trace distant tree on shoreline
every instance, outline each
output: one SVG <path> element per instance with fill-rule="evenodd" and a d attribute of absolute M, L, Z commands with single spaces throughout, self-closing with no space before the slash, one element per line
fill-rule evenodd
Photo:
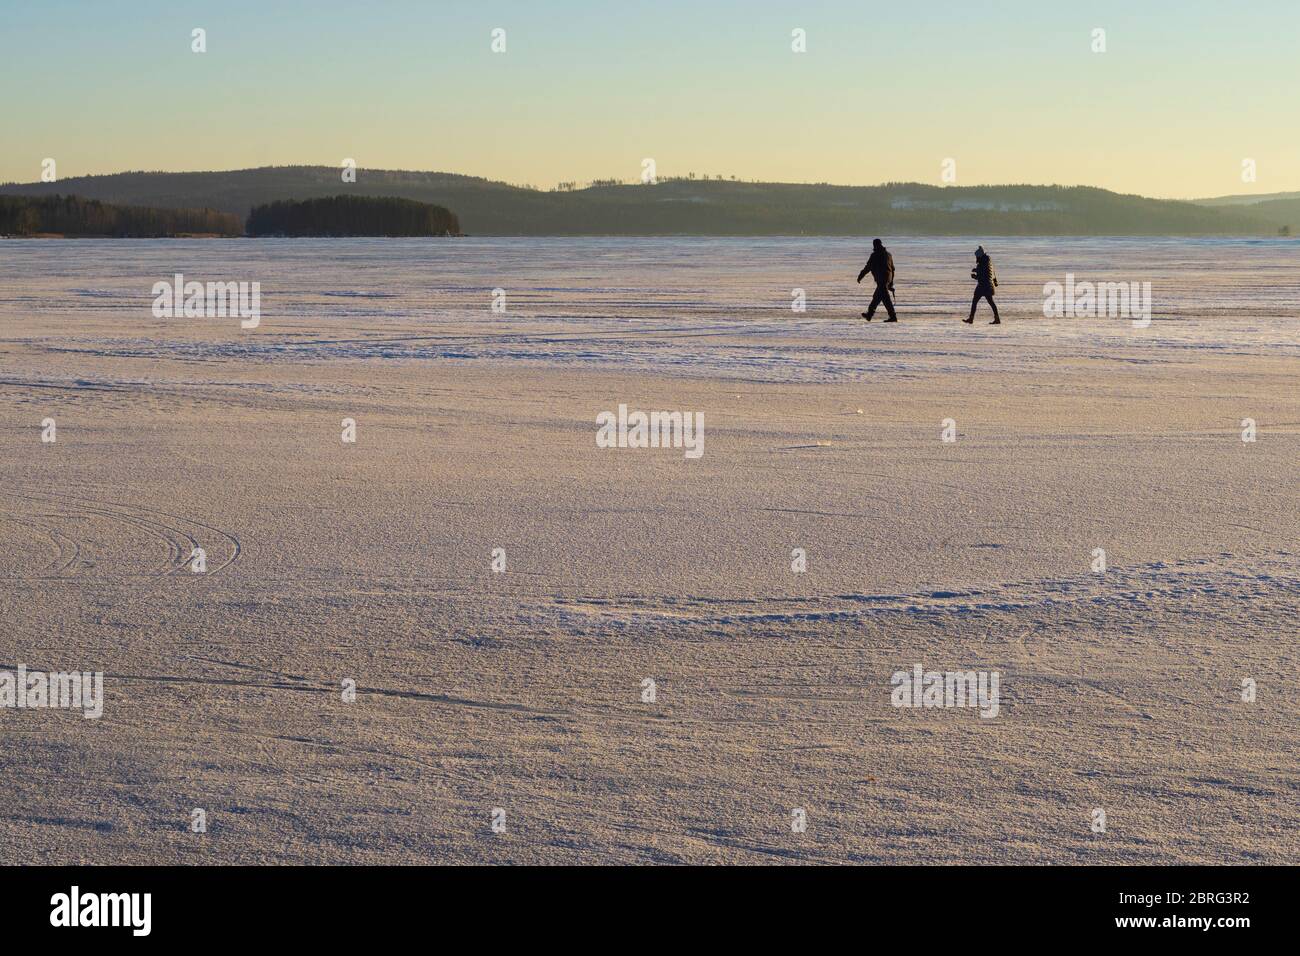
<path fill-rule="evenodd" d="M 157 238 L 196 235 L 239 236 L 243 231 L 238 216 L 209 209 L 176 209 L 114 205 L 77 196 L 52 195 L 31 197 L 0 196 L 0 235 L 30 236 L 47 234 L 80 237 Z"/>
<path fill-rule="evenodd" d="M 461 234 L 456 214 L 441 206 L 393 197 L 341 196 L 301 200 L 281 200 L 254 207 L 248 217 L 246 231 L 249 236 L 316 237 L 359 236 L 391 237 L 452 236 Z"/>

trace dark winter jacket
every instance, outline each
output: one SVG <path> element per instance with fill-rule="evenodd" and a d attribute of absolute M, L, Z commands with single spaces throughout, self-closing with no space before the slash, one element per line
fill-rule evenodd
<path fill-rule="evenodd" d="M 977 257 L 977 263 L 975 269 L 971 273 L 971 278 L 976 279 L 978 291 L 992 295 L 998 283 L 995 270 L 989 256 Z"/>
<path fill-rule="evenodd" d="M 877 286 L 893 289 L 895 272 L 892 256 L 884 246 L 874 250 L 859 276 L 859 282 L 868 272 L 872 275 Z"/>

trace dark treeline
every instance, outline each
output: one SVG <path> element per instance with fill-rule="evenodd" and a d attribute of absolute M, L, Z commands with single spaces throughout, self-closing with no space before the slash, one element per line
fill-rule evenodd
<path fill-rule="evenodd" d="M 442 206 L 393 197 L 340 196 L 297 201 L 284 200 L 254 207 L 247 220 L 247 233 L 251 236 L 321 237 L 355 236 L 400 237 L 460 235 L 460 228 L 457 216 Z"/>
<path fill-rule="evenodd" d="M 548 193 L 475 178 L 436 173 L 368 171 L 348 189 L 351 194 L 407 198 L 455 209 L 462 229 L 475 235 L 865 235 L 1273 235 L 1293 217 L 1279 204 L 1220 208 L 1120 194 L 1094 188 L 1022 185 L 967 187 L 897 183 L 860 187 L 808 184 L 756 183 L 715 179 L 663 178 L 656 184 L 602 184 Z M 192 188 L 203 203 L 234 209 L 249 197 L 306 199 L 337 193 L 337 170 L 275 168 L 223 174 L 187 174 L 183 184 L 166 175 L 154 181 L 154 188 Z M 147 196 L 148 177 L 101 184 Z"/>
<path fill-rule="evenodd" d="M 238 236 L 243 232 L 239 218 L 233 214 L 207 209 L 172 209 L 114 205 L 77 196 L 54 195 L 37 197 L 0 196 L 0 235 L 26 236 L 48 234 L 69 236 L 150 238 L 198 235 Z"/>
<path fill-rule="evenodd" d="M 280 200 L 326 199 L 343 192 L 356 197 L 407 199 L 455 210 L 456 230 L 481 235 L 1037 235 L 1275 235 L 1300 229 L 1300 193 L 1242 204 L 1199 203 L 1152 199 L 1087 187 L 1014 185 L 972 186 L 891 183 L 875 186 L 763 183 L 717 178 L 661 177 L 657 185 L 567 184 L 563 191 L 540 191 L 449 173 L 363 169 L 355 183 L 342 184 L 339 168 L 297 166 L 211 172 L 163 173 L 138 172 L 75 178 L 58 183 L 0 184 L 0 194 L 36 197 L 68 191 L 112 203 L 160 207 L 212 207 L 247 218 L 250 209 Z"/>

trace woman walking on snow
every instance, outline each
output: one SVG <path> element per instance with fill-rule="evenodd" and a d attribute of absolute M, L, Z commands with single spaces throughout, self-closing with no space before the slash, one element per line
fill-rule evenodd
<path fill-rule="evenodd" d="M 995 290 L 998 283 L 995 270 L 990 258 L 981 245 L 975 252 L 976 265 L 971 274 L 971 278 L 976 280 L 976 287 L 971 305 L 970 315 L 964 322 L 968 324 L 973 324 L 977 304 L 981 298 L 985 298 L 992 309 L 994 318 L 989 324 L 1000 324 L 1000 318 L 997 307 L 994 301 Z"/>

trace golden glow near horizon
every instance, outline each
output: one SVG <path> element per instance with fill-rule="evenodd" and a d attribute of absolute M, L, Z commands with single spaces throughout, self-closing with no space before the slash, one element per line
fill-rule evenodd
<path fill-rule="evenodd" d="M 1157 4 L 1140 11 L 1104 2 L 1085 12 L 1045 11 L 1026 1 L 995 6 L 935 2 L 922 9 L 869 11 L 848 3 L 660 3 L 616 10 L 583 2 L 536 7 L 512 2 L 449 10 L 400 1 L 369 8 L 324 1 L 290 15 L 240 0 L 199 11 L 147 0 L 129 18 L 94 4 L 34 5 L 8 13 L 0 44 L 0 77 L 8 98 L 0 181 L 37 181 L 44 158 L 56 159 L 59 178 L 132 170 L 215 170 L 267 165 L 337 165 L 348 156 L 364 167 L 455 172 L 541 187 L 600 179 L 639 180 L 643 158 L 654 158 L 659 176 L 694 174 L 751 180 L 869 185 L 892 181 L 966 185 L 1018 183 L 1082 185 L 1173 199 L 1300 190 L 1300 125 L 1293 122 L 1300 69 L 1293 52 L 1300 5 L 1266 1 L 1247 14 L 1200 2 Z M 192 50 L 193 29 L 205 30 L 205 51 Z M 58 49 L 60 68 L 45 65 Z"/>

